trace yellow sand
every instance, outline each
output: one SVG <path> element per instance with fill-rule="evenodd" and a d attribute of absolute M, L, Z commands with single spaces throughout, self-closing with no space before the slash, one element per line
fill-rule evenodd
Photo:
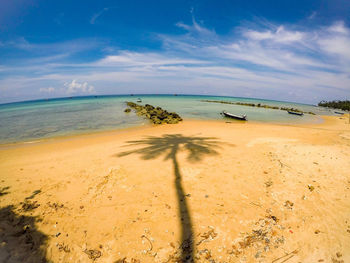
<path fill-rule="evenodd" d="M 270 124 L 206 121 L 186 121 L 177 125 L 154 126 L 47 140 L 36 144 L 0 146 L 0 262 L 41 262 L 43 257 L 52 262 L 154 262 L 180 262 L 192 257 L 198 262 L 350 262 L 350 128 L 347 117 L 325 117 L 325 123 L 316 125 L 274 125 Z"/>

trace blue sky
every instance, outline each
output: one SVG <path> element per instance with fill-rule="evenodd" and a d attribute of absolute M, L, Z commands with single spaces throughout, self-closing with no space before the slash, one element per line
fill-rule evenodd
<path fill-rule="evenodd" d="M 90 1 L 0 0 L 0 103 L 14 101 L 43 98 L 101 94 L 159 93 L 166 94 L 206 94 L 264 98 L 309 103 L 316 103 L 324 99 L 350 99 L 350 0 L 285 1 L 246 1 L 173 1 L 167 0 L 149 1 Z"/>

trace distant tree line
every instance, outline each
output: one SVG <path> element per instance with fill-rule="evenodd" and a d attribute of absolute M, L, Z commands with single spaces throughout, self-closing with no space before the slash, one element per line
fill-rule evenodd
<path fill-rule="evenodd" d="M 340 109 L 346 111 L 350 111 L 350 101 L 348 100 L 343 101 L 337 100 L 333 100 L 335 101 L 322 101 L 318 103 L 318 106 L 329 107 L 329 108 Z"/>

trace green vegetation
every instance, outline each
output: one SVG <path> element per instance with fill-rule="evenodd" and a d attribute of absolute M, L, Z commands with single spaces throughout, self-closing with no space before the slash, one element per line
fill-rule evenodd
<path fill-rule="evenodd" d="M 346 111 L 350 111 L 350 101 L 348 100 L 343 101 L 337 100 L 333 100 L 335 101 L 320 101 L 322 102 L 318 103 L 318 106 L 321 106 L 336 109 L 340 109 Z"/>
<path fill-rule="evenodd" d="M 137 114 L 141 116 L 145 116 L 147 118 L 152 121 L 153 124 L 175 124 L 181 121 L 182 121 L 182 119 L 177 113 L 164 110 L 160 107 L 155 107 L 151 105 L 147 104 L 144 106 L 137 104 L 133 102 L 126 102 L 128 107 L 129 107 L 135 110 Z M 128 108 L 123 111 L 126 112 L 126 113 L 132 111 Z"/>
<path fill-rule="evenodd" d="M 301 113 L 305 113 L 313 115 L 315 115 L 315 113 L 311 112 L 305 112 L 301 110 L 295 108 L 281 107 L 276 106 L 264 105 L 259 103 L 257 104 L 251 103 L 233 102 L 224 101 L 210 100 L 200 100 L 203 102 L 219 103 L 223 104 L 227 104 L 245 106 L 262 108 L 279 110 L 290 111 Z"/>

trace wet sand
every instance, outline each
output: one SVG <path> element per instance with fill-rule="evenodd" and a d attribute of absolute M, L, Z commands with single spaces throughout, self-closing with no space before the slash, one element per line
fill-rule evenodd
<path fill-rule="evenodd" d="M 188 121 L 175 125 L 154 126 L 47 140 L 39 143 L 0 146 L 0 262 L 146 262 L 184 262 L 193 259 L 197 262 L 350 262 L 350 125 L 347 117 L 325 117 L 325 123 L 314 125 L 276 125 L 272 124 L 207 121 Z"/>

